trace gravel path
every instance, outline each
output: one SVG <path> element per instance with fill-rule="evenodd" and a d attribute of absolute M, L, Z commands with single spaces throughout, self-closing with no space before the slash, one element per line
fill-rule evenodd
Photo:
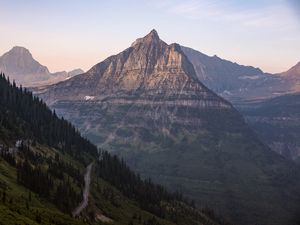
<path fill-rule="evenodd" d="M 73 217 L 74 217 L 78 216 L 85 207 L 87 207 L 88 203 L 89 192 L 90 188 L 91 176 L 91 171 L 93 164 L 94 163 L 92 163 L 87 166 L 85 175 L 84 176 L 85 185 L 83 193 L 83 199 L 82 201 L 76 208 L 72 213 Z"/>

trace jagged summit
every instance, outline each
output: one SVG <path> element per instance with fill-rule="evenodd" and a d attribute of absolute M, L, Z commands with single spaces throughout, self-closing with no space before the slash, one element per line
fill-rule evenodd
<path fill-rule="evenodd" d="M 148 33 L 145 37 L 151 38 L 154 39 L 159 39 L 159 37 L 158 32 L 154 29 L 152 29 L 149 34 Z"/>
<path fill-rule="evenodd" d="M 139 44 L 158 44 L 159 42 L 163 42 L 160 38 L 156 30 L 154 28 L 152 31 L 145 36 L 141 38 L 135 39 L 137 40 L 133 42 L 131 46 L 132 47 L 133 47 Z"/>
<path fill-rule="evenodd" d="M 64 98 L 71 98 L 84 99 L 88 96 L 95 96 L 94 100 L 101 99 L 105 96 L 126 98 L 134 93 L 141 98 L 151 99 L 155 96 L 164 96 L 164 98 L 173 99 L 192 100 L 193 103 L 184 102 L 183 104 L 193 104 L 216 107 L 231 107 L 229 104 L 209 90 L 197 79 L 193 66 L 183 52 L 178 44 L 173 44 L 169 45 L 160 39 L 156 31 L 152 30 L 149 34 L 139 39 L 130 47 L 118 54 L 108 58 L 93 67 L 84 74 L 75 77 L 64 82 L 58 84 L 54 87 L 50 87 L 57 99 Z M 171 104 L 179 104 L 178 100 Z"/>

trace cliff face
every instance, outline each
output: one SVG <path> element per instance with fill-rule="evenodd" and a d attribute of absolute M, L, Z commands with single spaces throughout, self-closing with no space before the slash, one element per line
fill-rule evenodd
<path fill-rule="evenodd" d="M 132 46 L 120 53 L 110 57 L 93 67 L 87 72 L 60 83 L 36 90 L 36 94 L 43 98 L 56 112 L 76 125 L 82 133 L 99 146 L 124 157 L 131 167 L 146 177 L 150 177 L 172 189 L 181 190 L 197 202 L 217 209 L 238 224 L 252 224 L 258 221 L 262 224 L 281 224 L 291 219 L 291 211 L 297 206 L 297 193 L 289 187 L 298 185 L 295 178 L 285 175 L 292 172 L 293 166 L 271 151 L 258 140 L 245 123 L 241 115 L 226 101 L 207 88 L 198 80 L 193 66 L 178 44 L 168 45 L 160 39 L 154 29 L 146 36 L 135 41 Z M 285 190 L 281 189 L 283 183 L 289 183 Z M 289 195 L 279 193 L 286 190 L 290 191 Z M 283 207 L 285 202 L 289 202 L 289 207 Z M 276 179 L 280 184 L 274 184 Z M 267 191 L 269 195 L 263 195 Z"/>
<path fill-rule="evenodd" d="M 129 101 L 134 97 L 140 98 L 136 103 L 146 103 L 159 96 L 170 100 L 172 105 L 176 104 L 217 106 L 224 107 L 231 107 L 227 102 L 218 97 L 204 86 L 198 81 L 193 67 L 182 51 L 179 45 L 175 44 L 169 45 L 159 39 L 158 34 L 154 30 L 146 36 L 134 42 L 131 47 L 117 55 L 108 58 L 90 69 L 87 73 L 56 85 L 49 88 L 49 91 L 42 95 L 47 101 L 64 99 L 75 100 L 83 100 L 88 96 L 93 96 L 93 100 L 104 100 L 114 99 L 113 101 L 118 103 Z"/>
<path fill-rule="evenodd" d="M 137 40 L 127 49 L 117 55 L 112 56 L 93 67 L 85 73 L 63 82 L 41 89 L 38 94 L 59 112 L 63 110 L 62 114 L 73 121 L 83 117 L 85 118 L 83 122 L 79 127 L 95 137 L 94 141 L 99 145 L 108 148 L 120 138 L 126 142 L 129 139 L 140 140 L 140 130 L 148 130 L 146 133 L 159 131 L 173 140 L 177 139 L 174 133 L 182 129 L 201 129 L 199 128 L 209 121 L 202 121 L 200 114 L 202 109 L 209 110 L 223 109 L 235 112 L 231 105 L 208 89 L 197 79 L 193 66 L 182 51 L 179 45 L 175 44 L 168 45 L 159 38 L 157 33 L 154 29 L 146 36 Z M 77 115 L 85 106 L 92 110 L 92 114 Z M 61 104 L 72 101 L 72 106 L 66 106 L 66 110 L 60 108 Z M 120 130 L 132 134 L 125 138 L 120 134 Z M 157 141 L 155 149 L 161 150 L 160 137 Z M 80 107 L 70 113 L 68 109 L 75 107 Z M 73 117 L 73 112 L 78 116 Z M 97 123 L 93 123 L 96 119 Z M 92 128 L 95 124 L 96 128 Z"/>

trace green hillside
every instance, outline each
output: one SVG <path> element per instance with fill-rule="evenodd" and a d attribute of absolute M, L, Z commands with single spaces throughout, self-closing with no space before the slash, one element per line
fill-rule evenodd
<path fill-rule="evenodd" d="M 117 224 L 165 225 L 178 224 L 226 224 L 210 210 L 200 210 L 194 207 L 193 203 L 183 198 L 180 193 L 171 193 L 161 186 L 155 184 L 149 180 L 143 180 L 129 169 L 124 162 L 104 151 L 98 152 L 97 148 L 87 140 L 81 137 L 78 131 L 69 123 L 63 119 L 59 119 L 54 112 L 50 111 L 43 102 L 27 91 L 12 84 L 1 73 L 0 80 L 0 217 L 0 224 L 6 225 L 13 224 Z M 82 199 L 82 193 L 84 185 L 83 175 L 86 167 L 91 161 L 95 162 L 93 167 L 91 188 L 88 207 L 83 210 L 78 218 L 72 218 L 71 213 Z"/>

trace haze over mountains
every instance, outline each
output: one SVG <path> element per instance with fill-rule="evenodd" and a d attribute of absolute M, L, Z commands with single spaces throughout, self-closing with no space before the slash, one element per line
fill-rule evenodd
<path fill-rule="evenodd" d="M 294 94 L 286 95 L 258 102 L 251 102 L 238 105 L 239 109 L 252 128 L 258 133 L 259 137 L 275 151 L 289 159 L 295 160 L 300 162 L 300 93 Z"/>
<path fill-rule="evenodd" d="M 297 110 L 297 104 L 298 100 L 297 95 L 300 91 L 300 62 L 287 71 L 282 73 L 272 74 L 265 73 L 259 69 L 249 66 L 243 66 L 220 58 L 216 56 L 210 57 L 190 48 L 182 47 L 182 49 L 194 66 L 198 79 L 211 89 L 234 104 L 246 118 L 248 122 L 257 133 L 260 139 L 276 152 L 290 159 L 297 160 L 300 153 L 299 132 L 297 128 L 299 125 L 300 116 Z M 269 100 L 271 97 L 276 99 Z"/>
<path fill-rule="evenodd" d="M 295 93 L 300 91 L 300 77 L 299 72 L 300 62 L 288 71 L 283 73 L 273 74 L 265 73 L 258 68 L 256 68 L 249 66 L 243 66 L 220 58 L 216 56 L 211 57 L 193 49 L 185 47 L 182 48 L 184 52 L 194 66 L 198 79 L 209 88 L 221 96 L 235 103 L 252 100 L 257 100 L 280 96 L 289 93 Z"/>
<path fill-rule="evenodd" d="M 54 73 L 50 73 L 47 67 L 42 65 L 37 61 L 33 57 L 29 50 L 23 47 L 16 46 L 6 53 L 0 56 L 0 71 L 6 74 L 10 77 L 11 80 L 15 80 L 16 84 L 21 84 L 26 87 L 31 86 L 37 86 L 51 84 L 64 80 L 76 75 L 80 74 L 84 72 L 80 69 L 76 69 L 72 71 L 68 72 L 64 71 Z"/>
<path fill-rule="evenodd" d="M 206 79 L 210 70 L 214 71 L 216 79 L 221 73 L 221 69 L 226 72 L 224 64 L 234 69 L 237 82 L 231 91 L 236 90 L 240 76 L 260 76 L 269 77 L 253 67 L 242 67 L 215 57 L 200 56 L 207 60 L 205 67 L 193 66 L 187 54 L 188 49 L 183 48 L 177 44 L 168 45 L 160 39 L 156 31 L 152 30 L 148 35 L 135 41 L 132 46 L 94 66 L 87 72 L 64 81 L 41 89 L 36 93 L 41 97 L 60 115 L 74 123 L 88 138 L 98 145 L 125 158 L 130 165 L 146 177 L 150 177 L 172 189 L 181 190 L 200 204 L 207 205 L 219 210 L 237 224 L 283 224 L 287 222 L 291 224 L 299 206 L 300 194 L 298 190 L 300 186 L 300 173 L 297 166 L 272 151 L 258 139 L 231 104 L 204 86 L 199 80 Z M 213 66 L 209 67 L 209 62 L 222 63 L 222 67 Z M 216 87 L 220 92 L 229 88 L 224 84 L 225 89 L 220 86 Z M 277 78 L 271 81 L 266 78 L 266 82 L 277 82 Z M 201 69 L 208 68 L 199 76 Z M 248 71 L 244 75 L 239 70 Z M 215 84 L 207 79 L 208 84 Z"/>

